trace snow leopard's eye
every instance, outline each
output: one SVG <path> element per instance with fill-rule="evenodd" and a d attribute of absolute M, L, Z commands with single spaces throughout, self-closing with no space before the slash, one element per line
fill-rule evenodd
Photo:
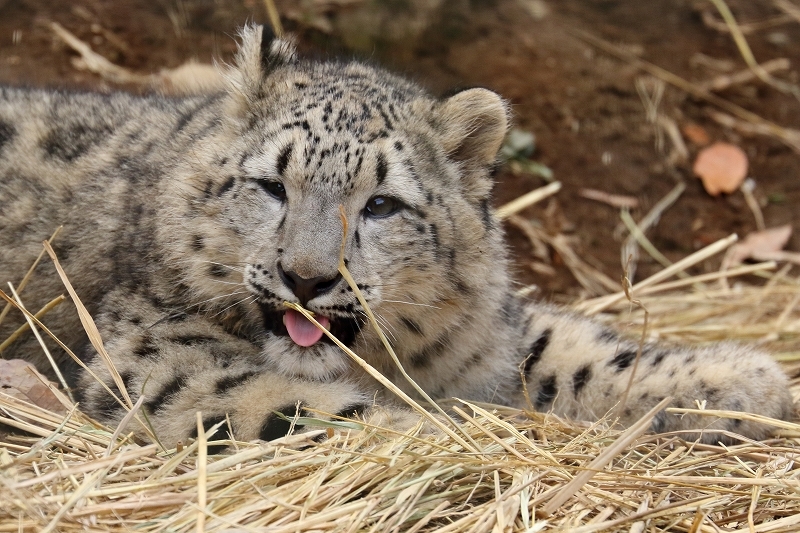
<path fill-rule="evenodd" d="M 395 213 L 402 208 L 402 204 L 399 200 L 385 196 L 375 196 L 368 201 L 365 207 L 365 212 L 366 216 L 374 218 L 382 218 L 387 217 Z"/>
<path fill-rule="evenodd" d="M 282 202 L 286 200 L 286 192 L 285 188 L 283 184 L 277 181 L 258 180 L 258 184 L 269 194 L 276 199 Z"/>

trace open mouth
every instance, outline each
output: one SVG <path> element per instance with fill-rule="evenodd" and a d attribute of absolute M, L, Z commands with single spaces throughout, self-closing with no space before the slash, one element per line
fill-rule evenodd
<path fill-rule="evenodd" d="M 292 309 L 281 311 L 262 305 L 261 309 L 265 329 L 278 336 L 288 336 L 297 346 L 308 347 L 313 346 L 320 342 L 332 344 L 334 342 L 302 314 Z M 352 345 L 361 325 L 359 320 L 355 318 L 329 317 L 318 314 L 313 317 L 334 336 L 348 347 Z"/>

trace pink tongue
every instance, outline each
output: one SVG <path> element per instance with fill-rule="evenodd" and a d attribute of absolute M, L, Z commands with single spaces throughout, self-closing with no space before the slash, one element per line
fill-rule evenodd
<path fill-rule="evenodd" d="M 288 309 L 284 316 L 284 324 L 290 337 L 297 345 L 305 347 L 310 347 L 319 341 L 323 337 L 323 332 L 301 314 L 293 309 Z M 317 322 L 328 330 L 330 326 L 330 321 L 328 317 L 317 315 L 315 317 Z"/>

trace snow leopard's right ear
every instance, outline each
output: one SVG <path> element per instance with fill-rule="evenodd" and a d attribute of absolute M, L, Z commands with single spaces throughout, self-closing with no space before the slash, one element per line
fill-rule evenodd
<path fill-rule="evenodd" d="M 267 26 L 248 24 L 239 31 L 240 43 L 235 58 L 235 65 L 232 82 L 235 90 L 249 100 L 258 99 L 262 90 L 263 81 L 270 73 L 281 66 L 297 62 L 296 44 L 290 39 L 276 37 L 271 28 Z"/>
<path fill-rule="evenodd" d="M 435 110 L 433 123 L 440 133 L 442 146 L 450 159 L 460 164 L 465 193 L 472 201 L 485 201 L 491 193 L 493 182 L 488 171 L 496 161 L 510 121 L 509 105 L 497 94 L 484 88 L 473 88 L 461 91 L 439 103 Z"/>
<path fill-rule="evenodd" d="M 441 102 L 438 109 L 438 119 L 443 135 L 443 144 L 450 157 L 460 162 L 481 167 L 493 163 L 496 159 L 507 131 L 509 120 L 509 105 L 497 94 L 484 88 L 474 88 L 461 91 Z"/>

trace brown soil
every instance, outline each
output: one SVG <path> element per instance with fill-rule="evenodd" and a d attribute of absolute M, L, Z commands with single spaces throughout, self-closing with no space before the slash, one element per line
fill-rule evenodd
<path fill-rule="evenodd" d="M 523 215 L 542 220 L 548 229 L 573 234 L 577 253 L 615 280 L 621 273 L 619 241 L 613 234 L 619 223 L 619 210 L 581 197 L 578 190 L 585 187 L 637 197 L 642 206 L 632 214 L 638 219 L 682 179 L 688 189 L 649 234 L 656 247 L 673 261 L 732 232 L 743 235 L 755 229 L 755 220 L 740 193 L 712 199 L 692 175 L 690 161 L 670 162 L 671 141 L 658 145 L 657 128 L 649 121 L 635 83 L 642 74 L 634 66 L 601 52 L 576 36 L 576 30 L 588 31 L 686 79 L 699 82 L 720 74 L 699 55 L 730 62 L 737 71 L 746 67 L 730 35 L 703 23 L 703 10 L 720 19 L 710 2 L 679 0 L 549 0 L 547 14 L 536 20 L 530 10 L 545 4 L 534 0 L 460 0 L 426 3 L 437 7 L 425 12 L 423 28 L 401 37 L 355 35 L 341 24 L 329 33 L 311 27 L 314 23 L 285 20 L 287 28 L 296 32 L 306 53 L 361 55 L 414 78 L 437 93 L 464 86 L 485 86 L 498 91 L 511 101 L 517 126 L 537 134 L 535 159 L 549 167 L 564 187 L 555 200 L 528 209 Z M 248 20 L 267 21 L 262 1 L 220 2 L 209 0 L 78 0 L 63 3 L 44 0 L 0 0 L 0 83 L 113 89 L 96 75 L 73 67 L 74 54 L 51 32 L 47 22 L 57 21 L 113 62 L 140 72 L 154 72 L 164 67 L 174 67 L 191 58 L 209 62 L 214 57 L 227 60 L 234 49 L 235 28 Z M 667 85 L 658 110 L 682 127 L 691 123 L 702 125 L 712 139 L 738 143 L 748 153 L 767 227 L 800 222 L 800 158 L 779 141 L 766 137 L 748 137 L 715 123 L 709 115 L 710 106 Z M 756 81 L 720 92 L 723 97 L 785 127 L 800 124 L 800 106 L 797 99 Z M 531 247 L 522 235 L 511 229 L 509 238 L 516 252 L 518 277 L 522 282 L 540 284 L 545 295 L 575 296 L 581 289 L 555 253 L 550 257 L 557 273 L 551 276 L 536 274 L 530 269 Z M 759 62 L 779 57 L 800 58 L 800 23 L 782 21 L 746 35 Z M 539 176 L 515 175 L 506 167 L 499 172 L 496 199 L 499 205 L 545 183 Z M 731 0 L 727 1 L 740 22 L 767 21 L 781 14 L 770 1 Z M 425 0 L 384 2 L 383 21 L 402 23 L 410 5 L 426 4 Z M 340 22 L 360 6 L 340 7 L 346 2 L 328 2 L 329 10 L 317 20 Z M 661 267 L 643 258 L 636 278 L 641 279 Z M 797 70 L 777 74 L 787 81 L 797 82 Z M 788 248 L 800 250 L 800 236 L 793 236 Z M 699 148 L 686 140 L 693 158 Z M 283 9 L 293 9 L 288 1 L 278 4 Z"/>

